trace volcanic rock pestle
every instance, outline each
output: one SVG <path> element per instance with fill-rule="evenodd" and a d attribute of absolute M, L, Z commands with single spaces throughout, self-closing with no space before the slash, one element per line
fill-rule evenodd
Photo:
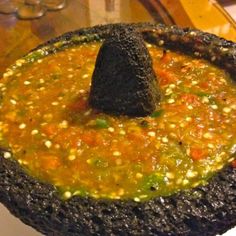
<path fill-rule="evenodd" d="M 98 54 L 94 72 L 93 72 L 89 102 L 92 107 L 107 113 L 118 115 L 139 116 L 145 116 L 151 114 L 156 108 L 160 100 L 160 93 L 156 77 L 152 67 L 152 60 L 143 40 L 141 34 L 130 28 L 124 27 L 115 27 L 102 45 Z"/>

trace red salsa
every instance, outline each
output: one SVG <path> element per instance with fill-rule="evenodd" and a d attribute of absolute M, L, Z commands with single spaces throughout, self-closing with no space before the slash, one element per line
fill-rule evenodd
<path fill-rule="evenodd" d="M 234 160 L 236 149 L 236 87 L 227 73 L 204 60 L 193 58 L 177 52 L 165 51 L 161 48 L 147 44 L 148 48 L 153 60 L 153 66 L 161 87 L 162 97 L 160 108 L 147 117 L 139 118 L 118 117 L 105 114 L 89 107 L 88 100 L 91 78 L 97 54 L 101 43 L 94 42 L 69 48 L 48 56 L 41 56 L 42 50 L 31 53 L 26 57 L 17 61 L 15 65 L 6 72 L 0 82 L 0 91 L 3 96 L 0 107 L 0 145 L 10 149 L 13 153 L 5 152 L 4 158 L 14 158 L 33 176 L 57 187 L 62 197 L 66 199 L 76 195 L 88 195 L 96 198 L 129 199 L 140 201 L 154 197 L 172 194 L 180 190 L 192 188 L 205 183 L 215 173 Z"/>

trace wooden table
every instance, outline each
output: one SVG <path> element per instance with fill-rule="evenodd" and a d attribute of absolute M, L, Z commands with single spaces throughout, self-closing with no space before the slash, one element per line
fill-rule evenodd
<path fill-rule="evenodd" d="M 39 44 L 63 33 L 68 31 L 72 31 L 82 27 L 86 27 L 101 24 L 120 22 L 141 22 L 145 21 L 152 22 L 158 22 L 168 24 L 176 24 L 183 27 L 195 27 L 221 36 L 231 40 L 236 41 L 236 23 L 218 3 L 214 0 L 127 0 L 68 0 L 67 7 L 61 11 L 49 12 L 40 19 L 30 20 L 19 20 L 13 15 L 0 15 L 0 77 L 7 67 L 17 59 Z M 41 235 L 23 224 L 14 218 L 0 205 L 0 219 L 1 235 L 8 236 L 17 236 L 21 235 L 28 236 L 32 236 Z"/>

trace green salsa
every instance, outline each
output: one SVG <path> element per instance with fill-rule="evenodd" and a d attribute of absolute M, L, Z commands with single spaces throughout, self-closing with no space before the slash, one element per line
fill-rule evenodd
<path fill-rule="evenodd" d="M 212 175 L 234 160 L 236 149 L 236 87 L 227 73 L 204 60 L 190 57 L 178 52 L 167 51 L 163 54 L 163 49 L 149 44 L 147 46 L 152 57 L 154 70 L 158 78 L 162 94 L 160 108 L 147 117 L 139 118 L 118 117 L 105 114 L 88 106 L 88 99 L 91 79 L 97 54 L 101 44 L 97 41 L 78 46 L 74 46 L 44 57 L 40 56 L 41 50 L 31 53 L 28 57 L 18 60 L 14 66 L 6 72 L 0 82 L 0 89 L 2 96 L 0 107 L 0 145 L 13 151 L 4 153 L 5 158 L 15 158 L 29 174 L 45 182 L 50 183 L 56 186 L 62 197 L 66 199 L 75 195 L 90 196 L 98 198 L 146 200 L 156 196 L 163 196 L 172 194 L 178 191 L 195 187 L 201 184 L 205 184 Z"/>

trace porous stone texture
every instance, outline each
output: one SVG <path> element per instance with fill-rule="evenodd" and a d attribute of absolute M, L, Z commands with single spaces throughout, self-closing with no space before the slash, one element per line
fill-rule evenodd
<path fill-rule="evenodd" d="M 91 106 L 104 112 L 118 115 L 139 116 L 145 116 L 151 114 L 158 106 L 160 99 L 160 92 L 158 88 L 158 82 L 152 67 L 152 60 L 146 47 L 143 39 L 141 33 L 132 28 L 128 28 L 124 26 L 117 26 L 104 41 L 98 54 L 93 74 L 89 100 Z"/>

